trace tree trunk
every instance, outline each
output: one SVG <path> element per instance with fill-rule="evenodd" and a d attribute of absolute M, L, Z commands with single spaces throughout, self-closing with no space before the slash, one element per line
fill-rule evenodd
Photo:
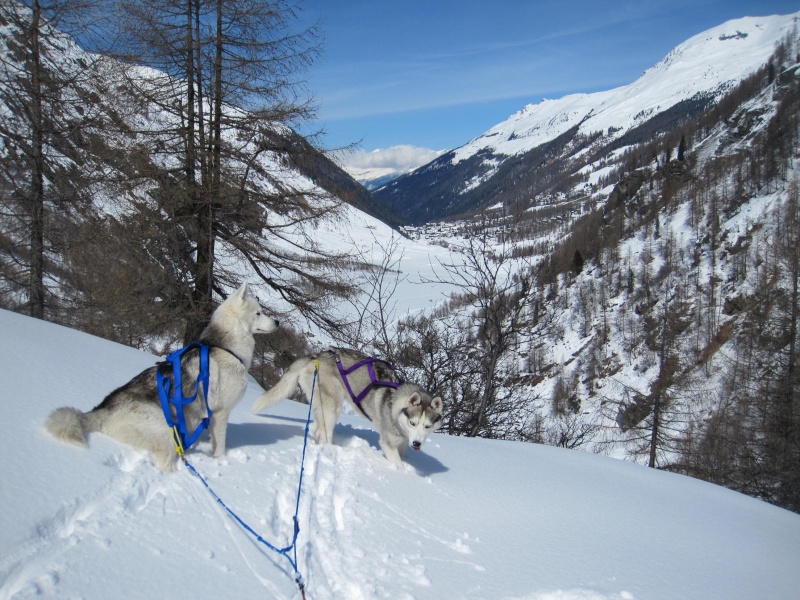
<path fill-rule="evenodd" d="M 486 416 L 486 412 L 489 405 L 494 399 L 494 388 L 493 383 L 497 367 L 498 357 L 493 350 L 487 358 L 488 362 L 486 373 L 486 379 L 477 414 L 474 422 L 469 432 L 469 437 L 473 437 L 477 436 L 481 428 L 485 424 Z"/>
<path fill-rule="evenodd" d="M 660 426 L 661 396 L 660 381 L 658 384 L 659 389 L 654 400 L 653 415 L 653 421 L 651 433 L 648 467 L 655 468 L 656 466 L 656 454 L 658 443 L 658 434 Z"/>
<path fill-rule="evenodd" d="M 41 60 L 40 38 L 41 10 L 38 0 L 33 3 L 30 29 L 31 50 L 30 54 L 31 92 L 32 162 L 29 197 L 30 207 L 30 265 L 29 296 L 30 316 L 44 319 L 45 292 L 44 287 L 44 131 L 42 101 Z"/>
<path fill-rule="evenodd" d="M 200 61 L 200 49 L 199 28 L 197 32 L 198 39 L 193 42 L 192 32 L 199 17 L 200 5 L 193 0 L 188 3 L 187 39 L 187 69 L 189 80 L 187 104 L 189 125 L 187 145 L 187 182 L 191 204 L 194 209 L 195 221 L 195 245 L 194 286 L 192 290 L 192 310 L 187 320 L 187 329 L 184 342 L 189 343 L 198 339 L 212 310 L 214 251 L 213 208 L 212 199 L 205 176 L 199 187 L 196 181 L 197 157 L 195 137 L 196 130 L 200 131 L 201 138 L 205 139 L 203 132 L 205 125 L 202 121 L 197 119 L 196 114 L 202 115 L 201 97 L 195 95 L 195 87 L 200 88 L 200 64 L 195 78 L 194 60 Z M 196 15 L 191 14 L 193 8 L 197 11 Z M 196 53 L 195 43 L 198 47 Z"/>

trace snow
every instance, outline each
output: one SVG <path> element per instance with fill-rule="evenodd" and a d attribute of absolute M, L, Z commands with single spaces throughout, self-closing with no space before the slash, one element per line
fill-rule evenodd
<path fill-rule="evenodd" d="M 375 167 L 367 168 L 349 167 L 347 170 L 348 174 L 359 182 L 367 182 L 392 176 L 396 177 L 404 173 L 394 168 L 386 167 Z"/>
<path fill-rule="evenodd" d="M 800 586 L 800 516 L 721 487 L 602 456 L 539 445 L 434 435 L 421 453 L 411 453 L 406 470 L 392 468 L 377 448 L 377 435 L 363 418 L 342 416 L 332 446 L 309 445 L 300 502 L 298 556 L 309 599 L 408 599 L 633 600 L 794 599 Z M 230 519 L 198 480 L 182 464 L 175 474 L 162 473 L 142 454 L 101 435 L 92 434 L 88 451 L 60 444 L 47 437 L 42 424 L 52 408 L 68 404 L 88 411 L 107 393 L 156 361 L 154 356 L 64 328 L 0 310 L 0 379 L 6 384 L 2 400 L 5 430 L 0 508 L 0 598 L 167 598 L 300 598 L 287 560 L 265 549 Z M 230 422 L 226 457 L 210 459 L 206 440 L 187 457 L 228 505 L 269 542 L 282 547 L 290 541 L 307 407 L 287 400 L 266 416 L 251 415 L 249 409 L 261 390 L 254 382 Z"/>
<path fill-rule="evenodd" d="M 282 233 L 284 240 L 267 240 L 288 253 L 315 243 L 322 251 L 337 255 L 345 255 L 369 264 L 381 265 L 389 253 L 391 272 L 386 276 L 387 288 L 382 292 L 389 295 L 392 282 L 397 279 L 403 282 L 386 300 L 390 327 L 402 318 L 436 306 L 456 290 L 455 286 L 439 282 L 433 284 L 442 263 L 460 263 L 460 255 L 441 246 L 405 237 L 384 223 L 344 202 L 332 216 L 315 219 L 311 231 L 307 232 L 301 227 L 287 227 Z M 287 319 L 311 337 L 320 339 L 322 343 L 331 343 L 330 339 L 313 324 L 305 321 L 281 296 L 267 284 L 260 282 L 250 266 L 242 262 L 236 253 L 229 252 L 223 244 L 216 258 L 229 269 L 240 274 L 238 279 L 252 281 L 252 288 L 267 308 L 281 314 L 281 320 Z M 364 305 L 369 305 L 368 311 L 378 308 L 370 298 L 373 282 L 367 277 L 353 273 L 354 281 L 362 292 L 352 303 L 343 302 L 328 309 L 344 319 L 358 319 Z"/>

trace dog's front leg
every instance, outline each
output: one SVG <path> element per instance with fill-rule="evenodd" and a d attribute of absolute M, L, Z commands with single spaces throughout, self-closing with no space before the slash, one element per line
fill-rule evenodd
<path fill-rule="evenodd" d="M 390 463 L 398 467 L 402 467 L 403 465 L 398 449 L 382 436 L 379 438 L 379 444 L 385 456 Z"/>
<path fill-rule="evenodd" d="M 226 438 L 228 421 L 230 412 L 225 412 L 220 410 L 214 413 L 211 418 L 209 423 L 212 445 L 212 457 L 219 457 L 225 455 L 226 445 Z"/>

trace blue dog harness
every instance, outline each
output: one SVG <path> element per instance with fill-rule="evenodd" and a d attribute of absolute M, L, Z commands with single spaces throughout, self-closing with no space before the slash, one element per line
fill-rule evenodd
<path fill-rule="evenodd" d="M 209 405 L 208 391 L 209 385 L 209 346 L 199 342 L 195 342 L 172 353 L 166 357 L 166 362 L 172 365 L 173 375 L 172 379 L 162 374 L 160 369 L 156 369 L 156 383 L 162 408 L 168 425 L 171 429 L 177 453 L 182 457 L 185 450 L 192 446 L 207 427 L 212 416 L 212 412 Z M 200 352 L 199 361 L 199 373 L 194 385 L 194 395 L 187 397 L 183 397 L 181 359 L 185 353 L 194 348 L 199 348 Z M 207 409 L 207 415 L 192 433 L 188 431 L 184 414 L 184 406 L 194 401 L 198 396 L 200 385 L 202 385 Z M 175 419 L 172 415 L 171 404 L 175 410 Z"/>

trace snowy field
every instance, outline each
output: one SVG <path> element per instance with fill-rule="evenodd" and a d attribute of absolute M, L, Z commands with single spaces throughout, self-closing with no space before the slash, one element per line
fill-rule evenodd
<path fill-rule="evenodd" d="M 358 599 L 676 600 L 795 599 L 800 588 L 800 516 L 713 485 L 597 455 L 536 445 L 434 435 L 422 452 L 412 454 L 406 470 L 390 468 L 377 447 L 377 436 L 363 418 L 343 416 L 332 447 L 309 445 L 299 515 L 298 557 L 309 600 Z M 146 353 L 0 310 L 2 402 L 5 432 L 0 509 L 0 598 L 299 598 L 289 562 L 256 542 L 227 516 L 199 480 L 181 465 L 176 474 L 161 473 L 145 456 L 96 433 L 87 451 L 49 440 L 41 425 L 52 408 L 66 404 L 89 410 L 107 393 L 157 360 Z M 230 421 L 228 456 L 219 460 L 209 459 L 207 440 L 189 453 L 189 460 L 230 507 L 272 544 L 283 546 L 290 542 L 306 407 L 287 400 L 267 416 L 250 415 L 250 408 L 261 389 L 254 383 Z"/>

